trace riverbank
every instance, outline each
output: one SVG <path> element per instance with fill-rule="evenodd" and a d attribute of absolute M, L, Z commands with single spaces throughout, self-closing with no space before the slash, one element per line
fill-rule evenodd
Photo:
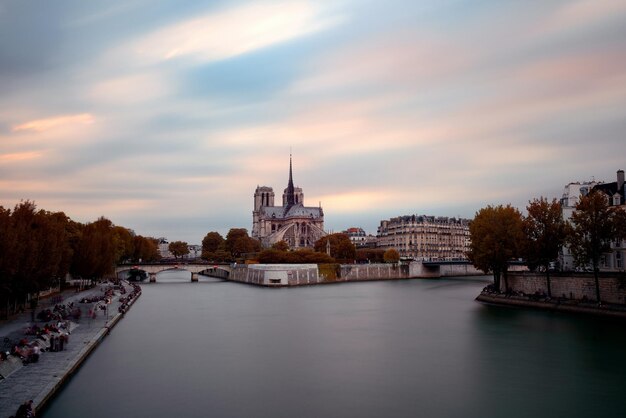
<path fill-rule="evenodd" d="M 595 302 L 571 300 L 549 299 L 545 298 L 541 299 L 528 296 L 509 295 L 484 291 L 475 300 L 486 304 L 511 307 L 528 308 L 552 311 L 582 314 L 611 317 L 626 319 L 626 305 L 604 304 L 599 305 Z"/>
<path fill-rule="evenodd" d="M 124 304 L 126 311 L 136 300 L 140 293 L 133 293 L 133 286 L 123 282 L 124 290 L 114 290 L 106 309 L 99 309 L 96 301 L 81 303 L 83 299 L 89 300 L 98 298 L 111 285 L 102 285 L 67 297 L 60 303 L 67 304 L 71 303 L 80 308 L 81 314 L 79 319 L 70 319 L 71 334 L 64 350 L 56 352 L 46 351 L 41 354 L 37 362 L 22 365 L 15 356 L 9 356 L 10 364 L 5 364 L 5 375 L 0 381 L 0 418 L 7 418 L 14 415 L 20 404 L 32 398 L 36 412 L 40 412 L 50 400 L 79 367 L 123 316 L 120 307 Z M 42 326 L 44 321 L 31 322 L 30 313 L 26 313 L 0 325 L 0 335 L 5 345 L 24 338 L 24 329 L 36 325 Z M 135 294 L 130 300 L 126 300 L 130 294 Z M 88 314 L 95 312 L 95 317 Z M 35 336 L 29 339 L 36 340 Z"/>

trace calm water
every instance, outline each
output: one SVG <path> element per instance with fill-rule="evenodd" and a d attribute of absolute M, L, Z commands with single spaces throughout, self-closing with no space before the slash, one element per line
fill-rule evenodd
<path fill-rule="evenodd" d="M 472 300 L 489 281 L 485 279 L 453 279 L 358 283 L 285 289 L 269 289 L 209 280 L 193 284 L 174 276 L 158 275 L 159 283 L 143 285 L 143 295 L 45 412 L 44 417 L 273 417 L 580 417 L 623 416 L 626 396 L 626 339 L 624 323 L 576 316 L 484 306 Z"/>

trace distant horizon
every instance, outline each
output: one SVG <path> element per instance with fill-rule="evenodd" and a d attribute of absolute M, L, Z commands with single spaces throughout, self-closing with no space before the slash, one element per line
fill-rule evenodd
<path fill-rule="evenodd" d="M 620 0 L 557 0 L 550 2 L 428 0 L 417 2 L 406 0 L 343 0 L 320 2 L 273 0 L 200 0 L 192 2 L 112 1 L 101 3 L 60 0 L 53 2 L 5 2 L 0 5 L 0 205 L 9 208 L 27 198 L 48 211 L 62 211 L 78 222 L 91 222 L 102 216 L 141 235 L 198 244 L 209 230 L 225 234 L 230 227 L 252 228 L 253 193 L 256 185 L 269 185 L 280 195 L 288 180 L 289 153 L 293 154 L 294 185 L 302 187 L 307 206 L 323 205 L 326 230 L 338 232 L 356 226 L 374 235 L 381 220 L 412 214 L 469 218 L 486 205 L 510 204 L 522 210 L 534 197 L 560 198 L 565 184 L 592 178 L 611 183 L 617 170 L 626 168 L 622 152 L 626 117 L 626 3 Z"/>

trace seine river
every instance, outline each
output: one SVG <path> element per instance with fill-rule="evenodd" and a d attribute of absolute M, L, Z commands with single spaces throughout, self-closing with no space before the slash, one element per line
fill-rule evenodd
<path fill-rule="evenodd" d="M 270 289 L 208 279 L 195 284 L 180 275 L 160 274 L 155 284 L 144 283 L 142 296 L 51 404 L 44 417 L 158 417 L 360 417 L 597 417 L 624 416 L 626 393 L 626 334 L 623 322 L 562 314 L 483 306 L 473 299 L 489 281 L 487 277 L 354 283 L 283 289 Z"/>

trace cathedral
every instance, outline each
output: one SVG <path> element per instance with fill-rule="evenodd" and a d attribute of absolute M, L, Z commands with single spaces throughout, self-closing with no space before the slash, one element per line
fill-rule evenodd
<path fill-rule="evenodd" d="M 317 240 L 326 235 L 323 228 L 324 216 L 322 207 L 304 207 L 304 195 L 302 189 L 293 185 L 292 166 L 291 155 L 290 157 L 288 186 L 284 190 L 282 198 L 282 206 L 274 206 L 274 193 L 272 187 L 262 186 L 257 186 L 254 195 L 254 203 L 252 237 L 260 240 L 263 247 L 269 247 L 280 241 L 285 241 L 291 249 L 307 247 L 312 248 Z"/>

